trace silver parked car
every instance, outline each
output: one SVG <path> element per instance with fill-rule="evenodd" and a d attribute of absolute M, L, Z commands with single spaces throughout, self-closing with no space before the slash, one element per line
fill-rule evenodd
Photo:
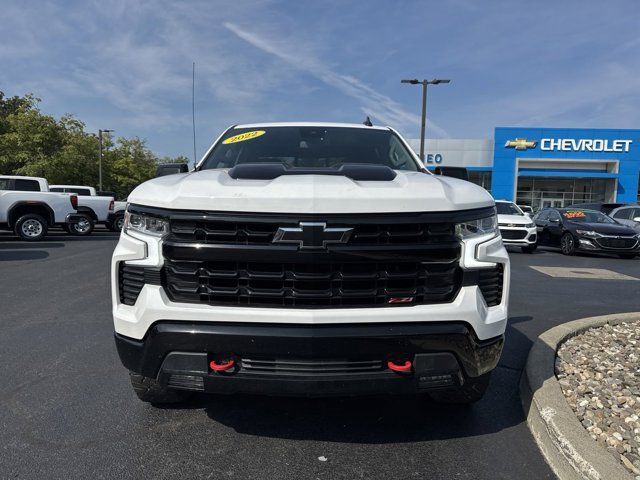
<path fill-rule="evenodd" d="M 624 224 L 633 228 L 635 231 L 640 232 L 640 205 L 626 205 L 614 209 L 609 213 L 609 217 L 610 216 L 620 223 Z"/>

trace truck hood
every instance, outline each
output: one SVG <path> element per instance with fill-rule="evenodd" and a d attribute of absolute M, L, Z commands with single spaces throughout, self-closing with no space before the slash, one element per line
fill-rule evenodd
<path fill-rule="evenodd" d="M 451 211 L 493 206 L 493 198 L 482 188 L 469 182 L 449 177 L 435 176 L 418 172 L 398 172 L 393 181 L 356 181 L 344 176 L 320 175 L 286 175 L 270 180 L 231 179 L 226 170 L 203 170 L 203 171 L 165 176 L 150 180 L 137 187 L 128 197 L 128 201 L 134 204 L 174 209 L 215 211 L 290 213 L 361 213 Z"/>

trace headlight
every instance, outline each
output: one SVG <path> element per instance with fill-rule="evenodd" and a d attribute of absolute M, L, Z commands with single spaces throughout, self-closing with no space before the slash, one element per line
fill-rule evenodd
<path fill-rule="evenodd" d="M 591 231 L 585 230 L 581 230 L 577 229 L 576 232 L 579 235 L 581 235 L 585 237 L 594 238 L 602 236 L 598 233 L 592 230 Z"/>
<path fill-rule="evenodd" d="M 169 232 L 169 224 L 168 219 L 134 212 L 125 211 L 124 224 L 124 230 L 126 231 L 131 230 L 139 232 L 144 234 L 156 236 L 162 236 Z"/>
<path fill-rule="evenodd" d="M 533 223 L 528 223 L 524 225 L 526 229 L 527 228 L 531 228 L 535 227 L 535 224 Z"/>
<path fill-rule="evenodd" d="M 496 236 L 498 234 L 497 221 L 497 217 L 494 213 L 494 215 L 487 217 L 456 224 L 455 228 L 456 234 L 460 239 L 464 239 L 487 234 L 492 233 Z"/>

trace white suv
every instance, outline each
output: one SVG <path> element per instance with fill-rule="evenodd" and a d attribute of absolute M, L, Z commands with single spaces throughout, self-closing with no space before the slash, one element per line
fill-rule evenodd
<path fill-rule="evenodd" d="M 498 215 L 498 224 L 504 245 L 521 247 L 522 253 L 533 253 L 537 247 L 537 231 L 536 226 L 532 219 L 518 206 L 514 202 L 499 200 L 495 202 Z"/>
<path fill-rule="evenodd" d="M 482 397 L 501 354 L 508 312 L 509 260 L 498 231 L 494 200 L 485 190 L 466 181 L 430 174 L 400 135 L 391 128 L 325 123 L 267 123 L 232 126 L 215 142 L 193 172 L 158 177 L 139 186 L 129 196 L 124 228 L 112 259 L 112 300 L 117 349 L 139 399 L 154 403 L 180 401 L 189 391 L 318 396 L 342 394 L 430 392 L 437 401 L 470 403 Z"/>

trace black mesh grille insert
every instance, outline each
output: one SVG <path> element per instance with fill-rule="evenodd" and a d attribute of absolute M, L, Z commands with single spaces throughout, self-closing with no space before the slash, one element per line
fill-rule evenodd
<path fill-rule="evenodd" d="M 525 230 L 511 230 L 501 229 L 500 232 L 503 239 L 512 240 L 517 240 L 524 239 L 527 235 L 528 232 Z"/>
<path fill-rule="evenodd" d="M 333 307 L 364 307 L 404 305 L 451 302 L 461 286 L 462 275 L 456 259 L 442 262 L 426 263 L 419 262 L 297 263 L 244 262 L 226 261 L 174 261 L 165 258 L 163 281 L 166 293 L 174 301 L 218 305 Z"/>
<path fill-rule="evenodd" d="M 242 370 L 247 373 L 253 373 L 263 375 L 288 375 L 295 376 L 326 375 L 355 374 L 359 373 L 378 372 L 383 370 L 383 363 L 381 359 L 356 360 L 344 359 L 300 359 L 246 358 L 242 357 L 241 362 Z"/>
<path fill-rule="evenodd" d="M 502 299 L 503 283 L 503 264 L 499 264 L 494 268 L 479 270 L 478 285 L 488 306 L 495 306 L 500 304 Z"/>
<path fill-rule="evenodd" d="M 613 238 L 609 238 L 605 237 L 596 239 L 597 243 L 606 248 L 612 248 L 631 249 L 636 245 L 637 241 L 635 238 L 631 237 Z"/>

